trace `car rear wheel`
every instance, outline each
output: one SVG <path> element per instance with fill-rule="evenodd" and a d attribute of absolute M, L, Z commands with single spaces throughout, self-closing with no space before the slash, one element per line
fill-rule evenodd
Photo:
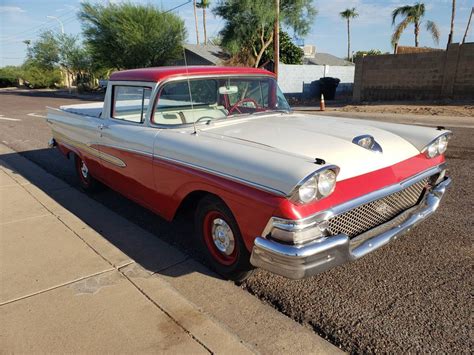
<path fill-rule="evenodd" d="M 86 164 L 78 155 L 75 155 L 75 166 L 76 172 L 78 176 L 80 186 L 83 190 L 87 192 L 91 192 L 96 191 L 99 185 L 98 181 L 92 177 Z"/>
<path fill-rule="evenodd" d="M 234 217 L 228 207 L 218 198 L 211 196 L 207 196 L 201 200 L 198 206 L 195 217 L 195 225 L 199 236 L 205 251 L 206 258 L 213 269 L 222 276 L 228 279 L 239 282 L 243 281 L 252 273 L 253 269 L 249 261 L 250 255 L 243 242 L 240 231 Z"/>

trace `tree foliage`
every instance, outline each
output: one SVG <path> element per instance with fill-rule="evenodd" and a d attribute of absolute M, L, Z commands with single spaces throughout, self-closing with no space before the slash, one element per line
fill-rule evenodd
<path fill-rule="evenodd" d="M 280 29 L 279 47 L 280 51 L 280 62 L 287 64 L 303 64 L 304 50 L 298 46 L 294 44 L 291 38 L 287 32 Z M 274 53 L 273 46 L 269 46 L 262 57 L 261 62 L 264 65 L 270 61 L 274 59 Z"/>
<path fill-rule="evenodd" d="M 273 30 L 276 17 L 275 0 L 221 0 L 214 9 L 214 13 L 222 18 L 225 22 L 224 26 L 220 33 L 223 46 L 231 53 L 233 64 L 240 64 L 257 67 L 261 65 L 263 56 L 273 41 Z M 281 0 L 280 9 L 280 20 L 283 25 L 291 29 L 299 36 L 303 36 L 309 32 L 312 23 L 317 12 L 312 4 L 312 0 Z"/>
<path fill-rule="evenodd" d="M 396 20 L 399 16 L 403 17 L 402 21 L 396 26 L 392 36 L 391 42 L 393 46 L 398 43 L 402 33 L 410 24 L 414 25 L 415 46 L 418 47 L 419 45 L 419 37 L 420 27 L 422 20 L 425 15 L 425 5 L 422 3 L 417 3 L 412 6 L 408 5 L 399 7 L 393 10 L 392 15 L 392 25 L 395 25 Z M 431 35 L 436 44 L 440 43 L 439 42 L 440 33 L 436 24 L 432 21 L 427 20 L 425 24 L 427 30 Z"/>
<path fill-rule="evenodd" d="M 377 49 L 370 49 L 372 50 L 364 51 L 358 51 L 354 53 L 353 58 L 354 59 L 361 57 L 376 55 L 390 54 L 387 52 L 383 53 L 383 52 Z"/>
<path fill-rule="evenodd" d="M 150 5 L 145 6 L 126 3 L 99 5 L 86 2 L 82 6 L 79 16 L 83 26 L 83 33 L 93 59 L 105 67 L 120 69 L 136 68 L 165 65 L 176 59 L 182 57 L 182 44 L 185 37 L 185 29 L 183 21 L 174 14 L 161 11 Z"/>

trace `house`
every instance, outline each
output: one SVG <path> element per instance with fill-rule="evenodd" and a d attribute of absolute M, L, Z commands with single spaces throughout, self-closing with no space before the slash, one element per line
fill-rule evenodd
<path fill-rule="evenodd" d="M 186 58 L 186 63 L 184 58 L 176 61 L 174 64 L 177 65 L 184 65 L 186 64 L 190 66 L 193 65 L 222 65 L 225 60 L 229 57 L 228 55 L 220 46 L 208 44 L 207 45 L 185 44 L 184 46 L 184 50 Z"/>
<path fill-rule="evenodd" d="M 304 65 L 319 65 L 342 66 L 354 66 L 355 64 L 343 59 L 327 53 L 314 53 L 313 56 L 309 57 L 304 56 L 303 61 Z"/>

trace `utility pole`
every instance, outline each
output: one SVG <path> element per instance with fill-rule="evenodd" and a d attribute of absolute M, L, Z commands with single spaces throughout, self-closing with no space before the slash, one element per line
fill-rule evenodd
<path fill-rule="evenodd" d="M 197 7 L 196 0 L 193 1 L 194 15 L 195 20 L 196 36 L 196 42 L 198 46 L 199 44 L 199 35 L 198 24 L 197 11 Z"/>
<path fill-rule="evenodd" d="M 452 43 L 454 31 L 454 24 L 455 14 L 456 0 L 452 0 L 452 10 L 450 28 L 450 33 L 449 33 L 447 46 Z"/>
<path fill-rule="evenodd" d="M 471 20 L 473 16 L 474 11 L 474 7 L 473 6 L 471 12 L 466 29 L 462 42 L 464 44 L 466 40 L 467 35 L 469 31 Z"/>
<path fill-rule="evenodd" d="M 274 31 L 273 41 L 274 47 L 274 72 L 277 78 L 278 78 L 278 73 L 279 57 L 279 20 L 280 6 L 280 2 L 279 0 L 275 0 L 276 14 L 275 18 Z"/>

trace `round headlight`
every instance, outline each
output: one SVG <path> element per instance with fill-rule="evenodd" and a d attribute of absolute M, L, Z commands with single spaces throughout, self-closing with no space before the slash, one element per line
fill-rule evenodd
<path fill-rule="evenodd" d="M 318 175 L 318 190 L 320 194 L 324 197 L 327 196 L 333 192 L 336 184 L 336 173 L 332 170 L 325 170 Z"/>
<path fill-rule="evenodd" d="M 438 153 L 438 145 L 437 141 L 431 144 L 427 147 L 426 153 L 429 158 L 431 158 L 435 157 Z"/>
<path fill-rule="evenodd" d="M 316 179 L 314 176 L 309 179 L 302 185 L 301 186 L 298 191 L 299 199 L 301 202 L 306 203 L 311 201 L 315 198 L 316 198 L 318 191 L 318 184 Z"/>
<path fill-rule="evenodd" d="M 437 140 L 437 150 L 439 154 L 444 154 L 442 153 L 446 152 L 447 147 L 448 143 L 448 139 L 446 135 L 442 136 Z"/>

